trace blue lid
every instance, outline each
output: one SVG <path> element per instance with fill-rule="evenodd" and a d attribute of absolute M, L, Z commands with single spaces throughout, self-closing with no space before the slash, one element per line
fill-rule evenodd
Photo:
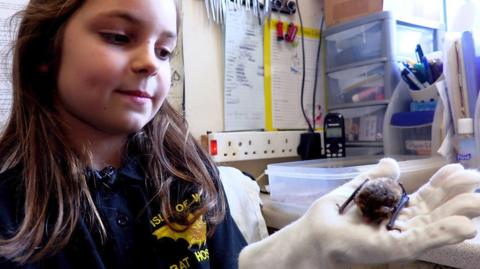
<path fill-rule="evenodd" d="M 433 121 L 434 115 L 434 111 L 416 111 L 414 112 L 400 112 L 393 114 L 392 118 L 391 119 L 391 124 L 392 126 L 401 127 L 411 127 L 431 124 Z"/>

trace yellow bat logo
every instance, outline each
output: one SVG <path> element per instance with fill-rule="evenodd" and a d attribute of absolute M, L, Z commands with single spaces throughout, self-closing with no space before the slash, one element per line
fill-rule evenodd
<path fill-rule="evenodd" d="M 173 239 L 175 241 L 180 238 L 184 239 L 189 243 L 188 248 L 190 248 L 194 245 L 197 245 L 199 247 L 206 244 L 206 224 L 201 215 L 187 230 L 181 232 L 177 232 L 170 228 L 169 226 L 165 225 L 158 229 L 153 232 L 157 239 L 165 238 L 165 237 Z M 175 224 L 178 229 L 183 229 L 186 227 L 182 225 Z"/>

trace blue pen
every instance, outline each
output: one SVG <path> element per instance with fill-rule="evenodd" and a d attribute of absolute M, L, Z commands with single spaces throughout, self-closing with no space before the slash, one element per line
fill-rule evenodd
<path fill-rule="evenodd" d="M 402 71 L 401 73 L 401 77 L 408 85 L 411 90 L 419 90 L 419 88 L 412 82 L 410 80 Z"/>
<path fill-rule="evenodd" d="M 419 90 L 425 88 L 425 87 L 416 77 L 408 68 L 406 68 L 402 70 L 401 75 L 402 73 L 402 77 L 407 82 L 412 90 Z M 413 86 L 415 87 L 412 87 Z"/>
<path fill-rule="evenodd" d="M 416 49 L 416 51 L 418 66 L 416 64 L 416 69 L 420 72 L 421 76 L 420 78 L 416 73 L 418 79 L 423 83 L 428 82 L 428 85 L 424 84 L 424 86 L 428 86 L 434 82 L 430 67 L 428 61 L 423 52 L 423 50 L 420 44 L 417 44 Z"/>
<path fill-rule="evenodd" d="M 426 57 L 424 56 L 421 58 L 424 70 L 424 72 L 426 76 L 428 83 L 431 84 L 434 82 L 433 79 L 433 77 L 431 69 L 429 65 L 429 63 Z"/>
<path fill-rule="evenodd" d="M 425 73 L 425 71 L 422 63 L 416 63 L 414 66 L 413 70 L 410 71 L 413 73 L 420 83 L 426 87 L 430 85 L 429 84 L 427 80 L 427 76 Z"/>
<path fill-rule="evenodd" d="M 416 48 L 417 60 L 418 62 L 422 62 L 421 61 L 424 56 L 424 54 L 420 44 L 417 44 Z"/>

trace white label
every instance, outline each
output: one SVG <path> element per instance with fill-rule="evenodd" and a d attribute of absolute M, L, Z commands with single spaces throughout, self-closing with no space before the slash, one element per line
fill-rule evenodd
<path fill-rule="evenodd" d="M 457 154 L 457 161 L 462 164 L 465 168 L 474 168 L 475 156 L 475 142 L 474 138 L 467 138 L 465 139 L 459 139 L 458 143 Z"/>

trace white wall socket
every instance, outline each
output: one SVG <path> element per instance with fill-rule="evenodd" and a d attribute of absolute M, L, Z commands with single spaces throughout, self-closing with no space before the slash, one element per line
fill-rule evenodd
<path fill-rule="evenodd" d="M 300 134 L 306 131 L 274 131 L 270 132 L 256 131 L 250 132 L 226 132 L 212 133 L 208 134 L 208 149 L 209 153 L 216 162 L 223 162 L 258 159 L 298 156 L 297 150 L 300 140 Z"/>

